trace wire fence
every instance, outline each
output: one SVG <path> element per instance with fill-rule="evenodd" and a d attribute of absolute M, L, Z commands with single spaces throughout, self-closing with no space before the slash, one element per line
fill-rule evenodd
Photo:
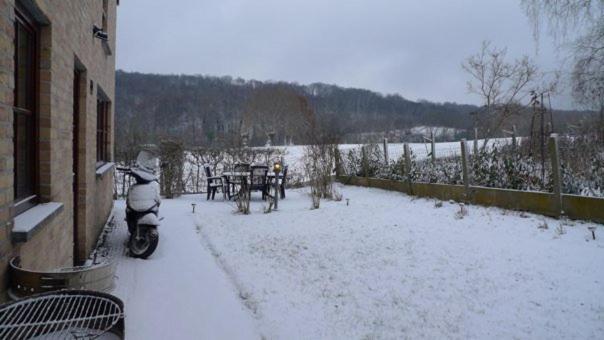
<path fill-rule="evenodd" d="M 456 184 L 464 184 L 462 150 L 462 141 L 447 143 L 407 143 L 408 156 L 405 151 L 405 144 L 391 143 L 369 144 L 342 150 L 342 169 L 345 175 L 352 176 L 374 177 L 423 183 Z M 502 139 L 471 141 L 465 142 L 467 152 L 468 185 L 529 191 L 552 192 L 554 188 L 552 161 L 553 145 L 535 145 L 527 138 L 506 138 Z M 556 156 L 560 165 L 561 193 L 597 197 L 604 197 L 604 147 L 600 144 L 580 137 L 557 137 Z"/>
<path fill-rule="evenodd" d="M 407 180 L 421 183 L 464 184 L 462 150 L 462 142 L 433 143 L 429 141 L 422 143 L 385 143 L 358 145 L 347 144 L 338 146 L 340 163 L 333 168 L 339 167 L 342 175 L 384 178 L 395 180 Z M 547 145 L 537 145 L 526 138 L 502 138 L 488 140 L 466 141 L 468 185 L 529 191 L 550 192 L 554 190 L 551 146 Z M 288 168 L 288 183 L 293 186 L 303 183 L 308 179 L 304 169 L 304 145 L 268 148 L 249 148 L 245 150 L 235 150 L 199 149 L 186 151 L 181 175 L 180 194 L 205 193 L 207 182 L 204 166 L 209 166 L 212 175 L 220 175 L 238 162 L 261 164 L 272 166 L 272 161 L 279 158 Z M 558 138 L 558 155 L 560 166 L 561 193 L 604 198 L 604 146 L 588 138 L 563 136 Z M 124 197 L 133 181 L 118 172 L 115 177 L 115 192 L 117 197 Z M 132 161 L 119 163 L 121 165 L 131 165 Z"/>

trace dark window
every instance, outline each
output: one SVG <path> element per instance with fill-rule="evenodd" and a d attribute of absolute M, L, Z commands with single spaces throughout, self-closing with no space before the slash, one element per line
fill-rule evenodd
<path fill-rule="evenodd" d="M 36 93 L 37 45 L 37 30 L 31 19 L 22 10 L 16 10 L 15 33 L 15 82 L 13 111 L 14 115 L 14 193 L 17 213 L 21 212 L 34 204 L 36 199 L 36 154 L 38 145 L 36 135 Z"/>
<path fill-rule="evenodd" d="M 108 0 L 103 0 L 103 4 L 102 23 L 102 27 L 103 31 L 107 32 L 108 30 L 107 18 L 108 14 Z"/>
<path fill-rule="evenodd" d="M 103 100 L 97 100 L 97 165 L 99 166 L 106 162 L 110 161 L 109 156 L 109 117 L 110 102 Z"/>

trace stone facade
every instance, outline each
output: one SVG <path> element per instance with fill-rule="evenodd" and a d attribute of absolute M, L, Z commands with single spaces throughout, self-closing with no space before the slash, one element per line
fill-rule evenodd
<path fill-rule="evenodd" d="M 0 0 L 0 292 L 5 293 L 8 283 L 8 263 L 13 256 L 20 256 L 22 267 L 37 270 L 46 270 L 72 266 L 75 259 L 83 260 L 88 256 L 112 209 L 113 167 L 97 163 L 97 100 L 101 92 L 104 100 L 109 100 L 109 160 L 113 159 L 113 114 L 115 71 L 116 0 Z M 62 210 L 49 219 L 25 242 L 15 242 L 13 229 L 15 224 L 14 177 L 13 111 L 15 79 L 15 34 L 16 6 L 23 7 L 39 27 L 36 89 L 37 163 L 36 174 L 37 180 L 36 188 L 40 203 L 57 202 L 64 204 Z M 78 175 L 77 213 L 74 209 L 73 162 L 74 136 L 78 133 Z M 74 127 L 74 70 L 80 71 L 78 127 Z M 94 25 L 104 28 L 109 35 L 106 42 L 93 36 Z M 74 213 L 77 217 L 77 230 L 74 229 Z"/>

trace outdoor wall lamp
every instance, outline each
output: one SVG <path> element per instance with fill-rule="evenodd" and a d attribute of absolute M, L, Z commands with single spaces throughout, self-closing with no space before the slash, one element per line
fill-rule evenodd
<path fill-rule="evenodd" d="M 275 162 L 273 166 L 273 172 L 274 170 L 275 174 L 278 174 L 281 170 L 281 164 L 279 162 Z"/>
<path fill-rule="evenodd" d="M 104 41 L 107 41 L 108 39 L 108 34 L 101 28 L 95 25 L 93 25 L 93 36 Z"/>

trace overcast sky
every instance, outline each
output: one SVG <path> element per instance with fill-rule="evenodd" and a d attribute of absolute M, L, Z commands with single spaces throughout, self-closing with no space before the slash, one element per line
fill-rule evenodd
<path fill-rule="evenodd" d="M 304 84 L 320 82 L 368 89 L 384 93 L 397 93 L 411 100 L 452 101 L 460 103 L 478 103 L 479 98 L 467 92 L 466 83 L 468 77 L 461 68 L 462 60 L 478 51 L 483 40 L 490 40 L 495 46 L 508 47 L 508 58 L 530 55 L 544 71 L 558 67 L 560 57 L 547 35 L 543 35 L 538 50 L 530 29 L 530 25 L 519 4 L 520 0 L 209 0 L 121 0 L 118 9 L 117 68 L 130 71 L 170 74 L 228 75 L 248 79 L 289 81 Z M 561 95 L 554 102 L 559 108 L 572 106 L 567 96 Z"/>

